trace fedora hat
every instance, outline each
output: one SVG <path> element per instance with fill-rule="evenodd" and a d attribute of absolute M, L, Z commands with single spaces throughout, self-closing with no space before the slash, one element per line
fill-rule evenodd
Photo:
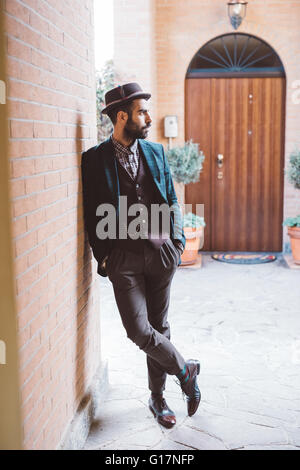
<path fill-rule="evenodd" d="M 128 83 L 117 87 L 108 91 L 105 95 L 105 108 L 101 111 L 103 115 L 108 113 L 107 112 L 121 104 L 124 104 L 134 99 L 143 98 L 147 100 L 151 97 L 151 93 L 145 93 L 142 89 L 138 83 L 132 82 L 133 83 Z"/>

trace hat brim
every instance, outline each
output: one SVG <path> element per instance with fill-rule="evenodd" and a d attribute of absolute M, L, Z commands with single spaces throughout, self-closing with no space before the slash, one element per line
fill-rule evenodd
<path fill-rule="evenodd" d="M 148 100 L 151 96 L 151 94 L 142 92 L 136 92 L 123 99 L 121 99 L 116 102 L 114 102 L 105 107 L 101 112 L 102 114 L 106 114 L 111 110 L 119 106 L 135 99 L 144 99 Z"/>

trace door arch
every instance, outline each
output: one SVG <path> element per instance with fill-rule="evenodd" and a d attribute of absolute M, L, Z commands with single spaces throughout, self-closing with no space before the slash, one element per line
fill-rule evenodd
<path fill-rule="evenodd" d="M 282 251 L 282 241 L 285 105 L 286 82 L 284 67 L 277 53 L 264 40 L 244 33 L 231 33 L 220 36 L 209 41 L 197 52 L 190 62 L 185 79 L 185 138 L 198 142 L 206 157 L 200 177 L 200 182 L 191 184 L 186 187 L 186 202 L 192 204 L 194 209 L 197 204 L 204 204 L 204 216 L 206 221 L 204 251 Z M 223 155 L 223 161 L 218 163 L 218 155 Z"/>

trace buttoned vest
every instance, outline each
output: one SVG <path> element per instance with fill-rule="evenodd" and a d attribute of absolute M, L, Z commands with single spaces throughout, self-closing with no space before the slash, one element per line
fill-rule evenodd
<path fill-rule="evenodd" d="M 144 250 L 144 243 L 149 243 L 155 249 L 159 249 L 162 244 L 169 238 L 169 225 L 167 231 L 163 225 L 161 216 L 155 220 L 160 222 L 152 225 L 153 232 L 151 234 L 151 204 L 166 204 L 161 195 L 154 181 L 140 146 L 139 147 L 139 165 L 137 174 L 135 180 L 133 180 L 123 166 L 117 161 L 117 165 L 119 180 L 120 196 L 127 196 L 127 210 L 134 204 L 145 206 L 144 211 L 141 212 L 141 222 L 137 228 L 146 234 L 148 238 L 141 238 L 133 239 L 129 236 L 125 239 L 120 238 L 120 233 L 117 229 L 117 239 L 113 241 L 113 245 L 123 249 L 135 252 L 140 252 Z M 137 231 L 130 229 L 130 223 L 138 216 L 139 212 L 134 215 L 127 215 L 127 223 L 122 227 L 123 233 L 133 233 Z M 143 221 L 148 221 L 148 224 L 144 224 Z M 145 214 L 145 207 L 147 210 Z"/>

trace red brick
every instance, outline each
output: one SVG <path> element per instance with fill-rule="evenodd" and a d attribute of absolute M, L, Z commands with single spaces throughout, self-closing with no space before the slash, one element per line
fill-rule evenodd
<path fill-rule="evenodd" d="M 48 34 L 49 38 L 62 45 L 63 43 L 63 38 L 64 36 L 62 31 L 61 31 L 53 25 L 51 24 L 49 24 Z"/>
<path fill-rule="evenodd" d="M 50 28 L 49 22 L 45 20 L 36 14 L 32 11 L 30 11 L 30 26 L 34 29 L 43 33 L 43 35 L 48 35 L 49 31 L 49 26 Z"/>
<path fill-rule="evenodd" d="M 46 255 L 46 245 L 45 244 L 38 246 L 29 252 L 27 256 L 28 258 L 28 266 L 31 266 L 35 264 L 39 261 L 43 260 Z"/>
<path fill-rule="evenodd" d="M 43 142 L 39 141 L 29 141 L 31 142 L 23 141 L 11 141 L 9 147 L 10 157 L 18 158 L 25 157 L 41 155 L 43 155 Z M 24 113 L 24 117 L 26 117 L 25 115 Z"/>
<path fill-rule="evenodd" d="M 40 209 L 42 210 L 39 210 L 27 215 L 27 229 L 30 230 L 43 224 L 46 220 L 46 214 L 45 209 Z"/>
<path fill-rule="evenodd" d="M 39 314 L 31 321 L 30 326 L 30 335 L 31 337 L 35 335 L 46 323 L 48 317 L 48 313 L 47 309 L 42 309 Z"/>
<path fill-rule="evenodd" d="M 5 11 L 6 11 L 15 17 L 21 20 L 25 23 L 29 23 L 29 10 L 23 5 L 21 5 L 19 1 L 13 0 L 5 0 Z"/>
<path fill-rule="evenodd" d="M 26 218 L 24 217 L 20 217 L 22 218 L 15 219 L 12 224 L 12 229 L 13 237 L 15 238 L 20 236 L 26 233 L 27 229 Z"/>
<path fill-rule="evenodd" d="M 20 256 L 20 255 L 34 247 L 37 241 L 37 232 L 31 232 L 24 236 L 25 237 L 20 238 L 15 241 L 16 249 L 16 256 Z"/>
<path fill-rule="evenodd" d="M 12 198 L 23 196 L 25 193 L 25 182 L 22 178 L 22 180 L 12 180 L 11 183 L 11 194 Z"/>
<path fill-rule="evenodd" d="M 18 325 L 21 330 L 29 324 L 33 317 L 35 317 L 39 311 L 40 306 L 39 303 L 39 299 L 37 299 L 26 307 L 20 314 L 18 318 Z M 39 336 L 37 336 L 32 340 L 30 340 L 22 350 L 21 359 L 21 364 L 27 361 L 31 355 L 32 355 L 36 348 L 40 346 Z"/>
<path fill-rule="evenodd" d="M 19 348 L 21 348 L 29 341 L 30 335 L 30 327 L 28 326 L 23 329 L 24 330 L 18 331 L 18 336 Z"/>
<path fill-rule="evenodd" d="M 35 173 L 35 163 L 33 159 L 27 159 L 25 160 L 13 160 L 11 164 L 11 171 L 12 177 L 17 178 L 25 176 L 32 175 Z"/>
<path fill-rule="evenodd" d="M 44 144 L 44 155 L 58 154 L 60 151 L 59 142 L 54 140 L 50 141 L 45 141 Z"/>
<path fill-rule="evenodd" d="M 37 197 L 36 195 L 32 195 L 25 198 L 19 199 L 13 202 L 13 213 L 15 217 L 18 217 L 33 211 L 37 208 Z"/>
<path fill-rule="evenodd" d="M 7 37 L 7 47 L 8 55 L 11 56 L 16 57 L 23 60 L 27 62 L 31 62 L 31 49 L 29 46 L 25 45 L 19 41 L 16 40 L 10 37 Z"/>
<path fill-rule="evenodd" d="M 21 383 L 27 382 L 21 388 L 21 397 L 23 402 L 26 402 L 30 395 L 33 391 L 35 387 L 39 384 L 42 379 L 41 369 L 39 367 L 31 376 L 29 379 L 26 375 L 25 377 L 24 371 L 20 371 L 20 379 Z"/>
<path fill-rule="evenodd" d="M 34 165 L 35 173 L 41 173 L 46 172 L 53 169 L 53 158 L 51 157 L 43 157 L 39 158 L 34 161 Z"/>
<path fill-rule="evenodd" d="M 25 291 L 27 289 L 38 280 L 38 268 L 36 267 L 32 267 L 34 268 L 31 268 L 25 273 L 19 276 L 16 280 L 16 290 L 18 295 Z"/>
<path fill-rule="evenodd" d="M 41 36 L 37 33 L 12 17 L 6 15 L 6 28 L 9 33 L 14 35 L 18 39 L 25 43 L 33 46 L 36 48 L 40 48 L 41 42 Z"/>
<path fill-rule="evenodd" d="M 49 56 L 46 55 L 41 53 L 40 51 L 32 50 L 32 53 L 29 61 L 28 59 L 27 62 L 31 62 L 34 65 L 40 68 L 40 69 L 49 70 L 50 59 Z"/>
<path fill-rule="evenodd" d="M 25 272 L 28 267 L 28 260 L 27 255 L 26 255 L 15 259 L 15 271 L 16 273 L 20 273 Z"/>
<path fill-rule="evenodd" d="M 29 194 L 40 192 L 44 189 L 44 176 L 34 176 L 36 177 L 27 178 L 25 179 L 25 183 L 26 193 Z"/>
<path fill-rule="evenodd" d="M 56 172 L 52 173 L 48 173 L 46 176 L 45 174 L 45 187 L 46 189 L 52 187 L 52 186 L 56 186 L 60 184 L 60 173 Z"/>
<path fill-rule="evenodd" d="M 23 121 L 17 121 L 15 120 L 10 122 L 10 134 L 12 138 L 32 138 L 33 136 L 33 122 Z"/>
<path fill-rule="evenodd" d="M 32 83 L 37 85 L 41 84 L 41 75 L 42 77 L 41 71 L 37 68 L 29 64 L 21 63 L 20 66 L 20 78 L 25 81 L 28 81 Z"/>

